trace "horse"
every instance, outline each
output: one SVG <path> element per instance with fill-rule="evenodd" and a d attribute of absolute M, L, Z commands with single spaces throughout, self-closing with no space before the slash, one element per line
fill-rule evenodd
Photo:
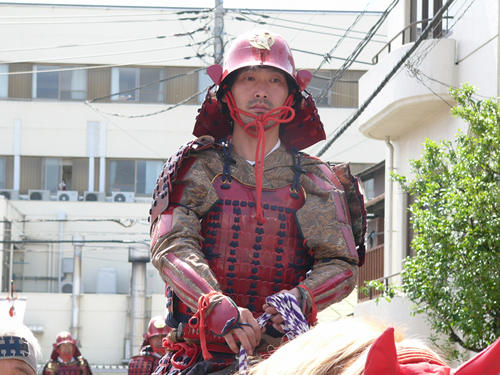
<path fill-rule="evenodd" d="M 318 375 L 461 375 L 500 375 L 500 338 L 487 348 L 456 369 L 452 369 L 442 355 L 428 346 L 421 340 L 405 337 L 403 329 L 395 329 L 376 322 L 352 317 L 338 320 L 320 322 L 309 330 L 276 349 L 272 355 L 249 368 L 249 375 L 293 375 L 297 374 Z"/>

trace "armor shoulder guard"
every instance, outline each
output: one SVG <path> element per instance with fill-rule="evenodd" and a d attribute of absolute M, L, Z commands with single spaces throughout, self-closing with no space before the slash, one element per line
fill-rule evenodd
<path fill-rule="evenodd" d="M 157 180 L 153 194 L 153 201 L 152 206 L 149 212 L 150 215 L 148 219 L 150 223 L 151 227 L 155 222 L 162 212 L 166 210 L 169 204 L 169 197 L 172 191 L 173 184 L 177 179 L 180 171 L 188 158 L 197 152 L 207 149 L 215 147 L 215 142 L 213 137 L 209 136 L 204 136 L 189 142 L 181 146 L 175 154 L 174 154 L 164 163 L 162 171 Z"/>
<path fill-rule="evenodd" d="M 148 355 L 139 355 L 131 358 L 129 362 L 128 369 L 128 375 L 150 375 L 154 370 L 155 357 Z"/>
<path fill-rule="evenodd" d="M 319 162 L 318 165 L 320 169 L 330 180 L 334 186 L 344 191 L 345 195 L 346 204 L 348 208 L 349 219 L 358 255 L 358 266 L 363 266 L 365 258 L 365 239 L 367 214 L 365 208 L 363 196 L 360 191 L 358 178 L 352 175 L 350 170 L 349 163 L 331 164 L 325 163 L 316 157 L 304 154 L 305 157 Z"/>
<path fill-rule="evenodd" d="M 50 360 L 49 361 L 45 366 L 42 372 L 43 375 L 53 375 L 57 374 L 58 367 L 58 363 L 56 361 Z"/>
<path fill-rule="evenodd" d="M 364 202 L 364 198 L 360 191 L 358 178 L 352 175 L 348 162 L 339 164 L 330 165 L 336 177 L 340 182 L 345 192 L 351 221 L 351 225 L 354 238 L 358 253 L 359 261 L 359 266 L 364 265 L 365 253 L 365 241 L 367 213 L 366 212 Z"/>

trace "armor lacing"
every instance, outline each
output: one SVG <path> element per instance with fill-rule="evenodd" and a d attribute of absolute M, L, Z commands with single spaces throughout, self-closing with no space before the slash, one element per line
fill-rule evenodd
<path fill-rule="evenodd" d="M 283 106 L 277 107 L 263 114 L 258 116 L 240 109 L 236 105 L 235 101 L 230 91 L 226 93 L 227 103 L 231 116 L 236 123 L 242 127 L 247 134 L 254 138 L 257 138 L 257 145 L 255 157 L 255 173 L 257 198 L 256 207 L 256 218 L 259 223 L 263 224 L 266 220 L 264 217 L 261 204 L 263 179 L 263 167 L 265 156 L 265 128 L 270 122 L 274 122 L 271 127 L 279 126 L 282 123 L 287 123 L 293 120 L 295 116 L 295 111 L 291 106 L 293 102 L 293 95 L 289 95 Z M 255 119 L 247 124 L 244 123 L 239 114 Z M 251 129 L 255 125 L 255 130 Z"/>

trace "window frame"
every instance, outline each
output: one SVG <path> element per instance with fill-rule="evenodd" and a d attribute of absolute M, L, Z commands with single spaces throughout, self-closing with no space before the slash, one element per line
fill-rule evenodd
<path fill-rule="evenodd" d="M 88 73 L 87 69 L 63 70 L 58 69 L 79 68 L 83 68 L 83 66 L 75 65 L 67 65 L 37 64 L 33 64 L 32 85 L 32 99 L 37 100 L 46 100 L 69 101 L 73 102 L 78 101 L 83 101 L 87 100 L 88 96 Z M 57 97 L 39 97 L 37 92 L 38 88 L 38 77 L 39 67 L 50 67 L 54 70 L 59 70 L 52 73 L 57 73 Z M 84 98 L 75 98 L 67 97 L 63 98 L 63 92 L 69 92 L 70 94 L 73 92 L 82 92 L 82 90 L 68 90 L 70 91 L 63 90 L 63 77 L 65 73 L 71 73 L 71 76 L 73 79 L 72 74 L 77 71 L 84 71 L 84 88 L 85 86 L 84 94 Z M 40 72 L 44 72 L 41 69 Z"/>
<path fill-rule="evenodd" d="M 139 67 L 131 66 L 129 67 L 113 67 L 111 70 L 111 86 L 110 98 L 111 102 L 122 103 L 154 104 L 166 104 L 167 92 L 165 80 L 167 75 L 165 67 L 145 66 Z M 146 70 L 157 70 L 160 74 L 158 85 L 157 93 L 161 97 L 156 101 L 147 101 L 143 99 L 141 90 L 139 88 L 152 86 L 157 83 L 145 82 L 141 82 L 141 74 Z M 120 72 L 125 69 L 135 69 L 135 83 L 132 89 L 126 89 L 122 90 L 120 87 Z M 133 99 L 128 99 L 123 96 L 119 93 L 126 93 L 134 91 Z"/>
<path fill-rule="evenodd" d="M 8 63 L 1 63 L 0 66 L 0 99 L 5 99 L 9 97 L 9 76 L 10 68 Z"/>
<path fill-rule="evenodd" d="M 109 158 L 107 162 L 106 170 L 108 171 L 106 178 L 106 193 L 111 196 L 113 192 L 134 192 L 135 195 L 139 197 L 150 197 L 153 191 L 154 184 L 159 173 L 164 163 L 164 160 L 154 159 L 137 159 L 115 158 Z M 112 168 L 111 166 L 113 162 L 119 162 L 121 161 L 132 161 L 134 164 L 133 171 L 133 190 L 124 190 L 115 188 L 115 191 L 111 183 L 111 172 Z M 138 171 L 140 162 L 158 162 L 159 166 L 159 171 L 156 175 L 151 183 L 151 192 L 145 191 L 144 193 L 139 191 L 138 187 L 140 182 L 142 182 L 138 180 Z M 143 182 L 146 183 L 146 181 Z"/>

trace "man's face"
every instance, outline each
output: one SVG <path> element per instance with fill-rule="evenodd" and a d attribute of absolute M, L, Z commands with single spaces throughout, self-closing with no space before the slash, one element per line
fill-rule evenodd
<path fill-rule="evenodd" d="M 288 87 L 286 78 L 284 73 L 277 69 L 269 67 L 258 67 L 254 68 L 246 68 L 239 72 L 231 88 L 231 91 L 238 108 L 257 116 L 265 114 L 270 110 L 283 105 L 288 96 Z M 255 120 L 248 116 L 240 115 L 245 124 Z"/>
<path fill-rule="evenodd" d="M 162 341 L 165 336 L 166 338 L 166 335 L 157 335 L 150 338 L 150 343 L 153 347 L 157 348 L 161 348 L 162 346 Z"/>
<path fill-rule="evenodd" d="M 163 335 L 157 335 L 150 337 L 149 341 L 155 352 L 165 355 L 166 350 L 162 345 L 162 340 L 167 336 L 162 334 Z"/>
<path fill-rule="evenodd" d="M 69 361 L 73 357 L 74 351 L 74 344 L 70 343 L 61 343 L 57 348 L 58 353 L 61 358 L 65 361 Z"/>
<path fill-rule="evenodd" d="M 23 361 L 15 359 L 6 359 L 4 360 L 0 360 L 0 374 L 5 375 L 36 375 L 35 371 L 26 363 Z"/>

